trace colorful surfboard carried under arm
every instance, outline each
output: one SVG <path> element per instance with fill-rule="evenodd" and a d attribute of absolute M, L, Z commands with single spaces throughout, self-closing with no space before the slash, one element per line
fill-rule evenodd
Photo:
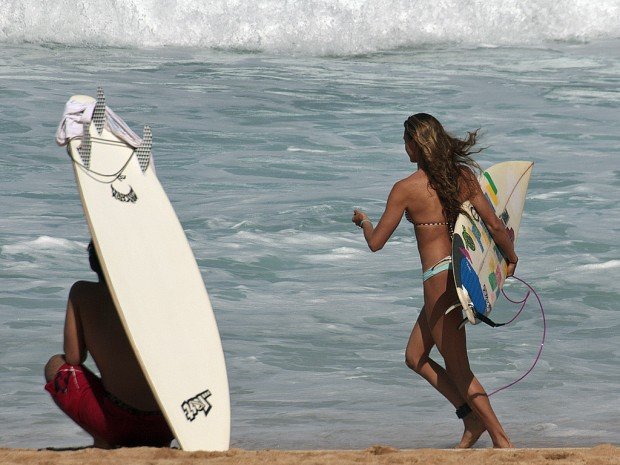
<path fill-rule="evenodd" d="M 493 325 L 487 316 L 492 310 L 506 279 L 507 261 L 473 206 L 468 202 L 464 202 L 463 207 L 468 214 L 460 214 L 455 224 L 452 249 L 453 271 L 458 296 L 468 321 L 473 324 L 483 321 Z M 479 180 L 483 192 L 497 215 L 505 225 L 514 244 L 517 238 L 533 163 L 526 161 L 510 161 L 493 165 L 482 173 Z"/>
<path fill-rule="evenodd" d="M 152 390 L 181 447 L 186 450 L 228 450 L 230 436 L 230 411 L 229 390 L 224 355 L 216 322 L 200 271 L 178 218 L 154 171 L 151 152 L 151 133 L 147 127 L 141 140 L 106 106 L 103 91 L 99 90 L 97 99 L 85 96 L 73 96 L 67 104 L 57 141 L 68 146 L 85 215 L 115 305 L 129 339 Z"/>

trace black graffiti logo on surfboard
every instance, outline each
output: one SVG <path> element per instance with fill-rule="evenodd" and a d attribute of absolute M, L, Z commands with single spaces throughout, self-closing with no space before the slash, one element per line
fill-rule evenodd
<path fill-rule="evenodd" d="M 212 408 L 212 406 L 208 399 L 211 395 L 210 390 L 206 390 L 192 398 L 187 400 L 182 403 L 182 408 L 184 412 L 186 417 L 190 422 L 195 420 L 199 413 L 204 411 L 204 415 L 207 416 Z"/>
<path fill-rule="evenodd" d="M 130 192 L 126 193 L 119 192 L 112 184 L 111 186 L 112 196 L 117 200 L 122 202 L 126 202 L 135 203 L 138 199 L 137 195 L 130 185 Z"/>

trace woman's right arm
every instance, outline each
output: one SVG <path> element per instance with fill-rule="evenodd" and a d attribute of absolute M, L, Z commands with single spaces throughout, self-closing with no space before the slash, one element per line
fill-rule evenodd
<path fill-rule="evenodd" d="M 488 200 L 484 195 L 478 182 L 475 181 L 471 183 L 471 193 L 469 200 L 476 210 L 485 224 L 493 239 L 500 249 L 508 262 L 507 276 L 513 276 L 518 261 L 518 257 L 514 249 L 514 245 L 503 222 L 498 218 Z"/>

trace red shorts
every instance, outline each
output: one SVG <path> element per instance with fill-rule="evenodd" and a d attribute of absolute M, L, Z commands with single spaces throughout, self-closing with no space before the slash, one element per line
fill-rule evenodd
<path fill-rule="evenodd" d="M 64 364 L 58 371 L 54 379 L 46 384 L 45 388 L 50 394 L 60 409 L 93 437 L 104 441 L 112 446 L 145 446 L 164 447 L 170 445 L 173 435 L 164 418 L 160 412 L 141 412 L 123 404 L 106 392 L 100 379 L 83 365 L 76 366 Z"/>

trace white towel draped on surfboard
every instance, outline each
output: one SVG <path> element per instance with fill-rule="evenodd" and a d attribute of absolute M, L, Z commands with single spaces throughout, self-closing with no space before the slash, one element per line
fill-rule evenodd
<path fill-rule="evenodd" d="M 95 105 L 94 99 L 91 103 L 85 103 L 70 99 L 66 104 L 62 119 L 56 133 L 56 141 L 58 145 L 63 146 L 67 145 L 70 140 L 77 137 L 82 137 L 84 126 L 88 127 L 91 121 Z M 106 117 L 105 122 L 106 128 L 120 139 L 132 147 L 137 148 L 142 143 L 142 139 L 130 129 L 124 121 L 113 112 L 110 108 L 106 107 Z"/>

